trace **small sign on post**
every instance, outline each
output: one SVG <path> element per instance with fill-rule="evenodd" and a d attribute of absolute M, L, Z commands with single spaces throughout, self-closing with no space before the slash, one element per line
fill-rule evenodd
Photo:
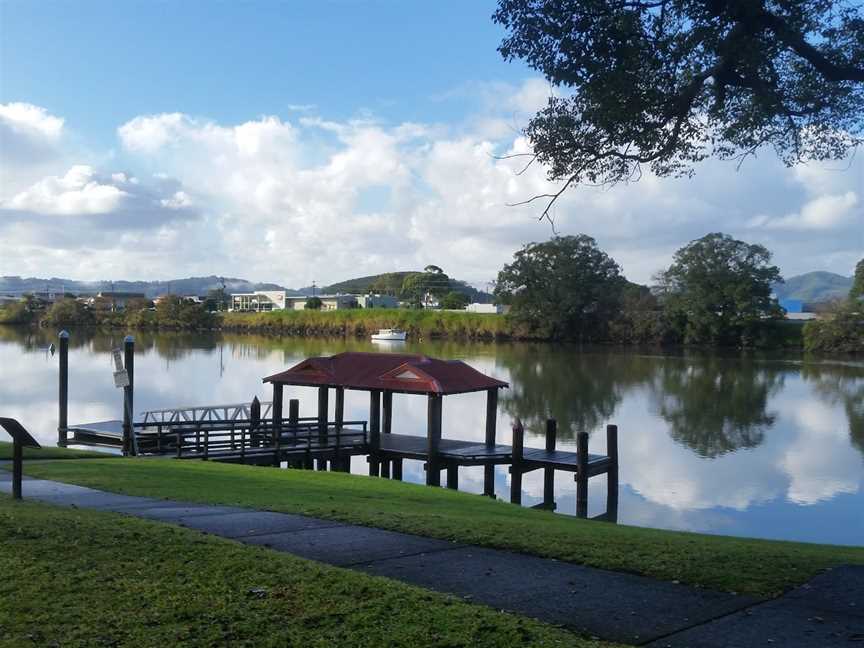
<path fill-rule="evenodd" d="M 123 351 L 119 349 L 112 350 L 112 354 L 114 369 L 113 373 L 115 388 L 125 388 L 130 386 L 129 376 L 124 366 L 123 359 Z"/>
<path fill-rule="evenodd" d="M 17 420 L 10 418 L 0 417 L 0 426 L 7 431 L 13 440 L 13 499 L 22 499 L 23 454 L 23 447 L 41 448 L 39 444 L 23 427 Z"/>

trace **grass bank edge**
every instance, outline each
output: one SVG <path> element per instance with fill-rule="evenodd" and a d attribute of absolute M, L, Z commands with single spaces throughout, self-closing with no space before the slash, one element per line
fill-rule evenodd
<path fill-rule="evenodd" d="M 864 564 L 864 548 L 730 537 L 609 524 L 524 508 L 466 493 L 356 475 L 242 466 L 207 462 L 115 458 L 106 463 L 99 460 L 25 463 L 28 474 L 126 494 L 206 503 L 241 506 L 315 516 L 466 543 L 516 551 L 707 588 L 770 597 L 804 583 L 822 570 L 841 564 Z"/>
<path fill-rule="evenodd" d="M 532 645 L 583 648 L 613 648 L 613 644 L 586 639 L 551 625 L 382 578 L 322 564 L 173 526 L 101 511 L 64 508 L 30 502 L 16 502 L 0 494 L 0 564 L 3 574 L 0 595 L 0 644 L 22 642 L 88 646 L 97 643 L 132 645 L 283 645 L 290 639 L 292 645 L 423 646 L 519 646 L 526 640 Z"/>
<path fill-rule="evenodd" d="M 23 450 L 23 458 L 32 460 L 63 459 L 83 459 L 87 458 L 96 459 L 103 459 L 120 456 L 108 453 L 88 450 L 81 450 L 49 446 L 47 447 L 36 448 L 26 447 Z M 0 460 L 11 460 L 13 455 L 13 443 L 0 440 Z"/>

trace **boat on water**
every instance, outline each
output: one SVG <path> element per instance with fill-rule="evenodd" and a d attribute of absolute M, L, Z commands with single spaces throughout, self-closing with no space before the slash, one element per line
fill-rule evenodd
<path fill-rule="evenodd" d="M 407 336 L 406 332 L 399 329 L 380 329 L 377 334 L 373 334 L 370 338 L 374 341 L 405 341 Z"/>

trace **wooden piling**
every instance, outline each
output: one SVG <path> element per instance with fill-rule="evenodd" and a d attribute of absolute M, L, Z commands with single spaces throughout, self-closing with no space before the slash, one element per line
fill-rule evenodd
<path fill-rule="evenodd" d="M 403 460 L 402 458 L 394 458 L 392 464 L 392 479 L 400 481 L 402 480 Z"/>
<path fill-rule="evenodd" d="M 431 486 L 440 486 L 440 467 L 439 450 L 442 433 L 442 398 L 441 394 L 429 393 L 427 404 L 427 442 L 426 483 Z"/>
<path fill-rule="evenodd" d="M 17 439 L 13 438 L 13 481 L 12 485 L 13 495 L 13 499 L 22 499 L 23 458 L 23 447 L 21 442 Z"/>
<path fill-rule="evenodd" d="M 58 428 L 58 446 L 63 447 L 67 446 L 68 436 L 68 365 L 69 333 L 65 330 L 61 330 L 59 334 L 59 396 L 58 401 L 59 405 Z"/>
<path fill-rule="evenodd" d="M 370 390 L 370 397 L 369 439 L 369 476 L 379 476 L 380 451 L 381 399 L 381 390 Z"/>
<path fill-rule="evenodd" d="M 389 434 L 392 432 L 392 412 L 393 392 L 385 390 L 382 394 L 382 408 L 383 412 L 382 433 Z"/>
<path fill-rule="evenodd" d="M 447 478 L 446 485 L 448 489 L 458 490 L 458 464 L 454 463 L 450 463 L 447 467 Z"/>
<path fill-rule="evenodd" d="M 555 469 L 552 467 L 545 467 L 544 472 L 543 501 L 543 507 L 549 510 L 554 510 L 555 506 L 554 499 L 554 481 Z M 545 450 L 548 452 L 555 452 L 557 439 L 557 422 L 555 418 L 551 418 L 546 420 L 546 427 Z"/>
<path fill-rule="evenodd" d="M 577 436 L 577 472 L 576 476 L 577 488 L 576 509 L 577 507 L 577 517 L 586 518 L 588 507 L 588 456 L 589 436 L 587 432 L 580 432 Z"/>
<path fill-rule="evenodd" d="M 126 455 L 134 454 L 133 432 L 134 388 L 134 339 L 131 335 L 127 335 L 124 340 L 124 364 L 128 377 L 129 385 L 124 388 L 123 429 L 123 454 Z"/>
<path fill-rule="evenodd" d="M 618 430 L 617 425 L 607 425 L 607 455 L 610 461 L 610 465 L 607 475 L 607 518 L 609 522 L 617 522 L 619 478 L 618 441 Z"/>
<path fill-rule="evenodd" d="M 389 459 L 385 459 L 380 462 L 380 476 L 385 479 L 389 479 L 391 475 L 391 463 Z"/>
<path fill-rule="evenodd" d="M 497 387 L 487 390 L 486 417 L 485 440 L 486 445 L 494 446 L 496 442 L 497 419 L 498 391 Z M 495 465 L 484 465 L 484 486 L 483 495 L 494 498 L 495 496 Z"/>
<path fill-rule="evenodd" d="M 521 420 L 517 418 L 512 429 L 512 457 L 510 470 L 511 476 L 511 490 L 510 501 L 514 504 L 521 504 L 522 494 L 522 469 L 524 445 L 524 428 Z"/>
<path fill-rule="evenodd" d="M 328 430 L 329 391 L 328 387 L 323 386 L 318 388 L 318 442 L 321 447 L 326 446 L 327 442 Z M 317 466 L 318 470 L 326 470 L 326 460 L 322 459 L 317 459 Z"/>

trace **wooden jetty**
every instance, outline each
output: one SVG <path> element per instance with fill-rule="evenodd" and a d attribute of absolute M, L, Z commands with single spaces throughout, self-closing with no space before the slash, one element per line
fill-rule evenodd
<path fill-rule="evenodd" d="M 509 465 L 512 503 L 522 503 L 522 475 L 537 470 L 544 470 L 543 502 L 536 507 L 554 509 L 554 471 L 572 472 L 577 484 L 577 514 L 587 518 L 588 480 L 594 476 L 607 474 L 607 511 L 599 518 L 616 520 L 618 487 L 617 427 L 607 426 L 607 455 L 589 454 L 587 433 L 578 434 L 576 451 L 557 450 L 557 426 L 554 419 L 547 420 L 544 448 L 524 447 L 524 428 L 518 418 L 513 426 L 513 445 L 499 444 L 496 439 L 498 392 L 508 384 L 486 375 L 459 361 L 446 361 L 413 354 L 347 352 L 328 357 L 311 357 L 282 372 L 263 379 L 273 388 L 273 401 L 173 408 L 147 411 L 135 422 L 128 413 L 123 419 L 58 428 L 61 443 L 123 447 L 124 453 L 288 467 L 349 471 L 352 456 L 367 456 L 370 475 L 401 480 L 404 460 L 423 461 L 428 485 L 441 486 L 441 473 L 446 472 L 446 487 L 456 490 L 461 466 L 484 466 L 483 495 L 495 497 L 495 465 Z M 486 392 L 486 422 L 483 442 L 449 439 L 442 437 L 442 405 L 445 395 Z M 427 415 L 426 437 L 392 432 L 393 394 L 425 396 Z M 299 400 L 289 400 L 287 417 L 283 409 L 284 386 L 316 387 L 318 391 L 316 417 L 299 417 Z M 369 392 L 369 420 L 344 420 L 345 390 Z M 66 421 L 64 394 L 69 380 L 61 374 L 61 423 Z M 334 397 L 334 421 L 327 418 L 331 389 Z M 124 413 L 129 411 L 132 393 L 124 394 Z"/>

